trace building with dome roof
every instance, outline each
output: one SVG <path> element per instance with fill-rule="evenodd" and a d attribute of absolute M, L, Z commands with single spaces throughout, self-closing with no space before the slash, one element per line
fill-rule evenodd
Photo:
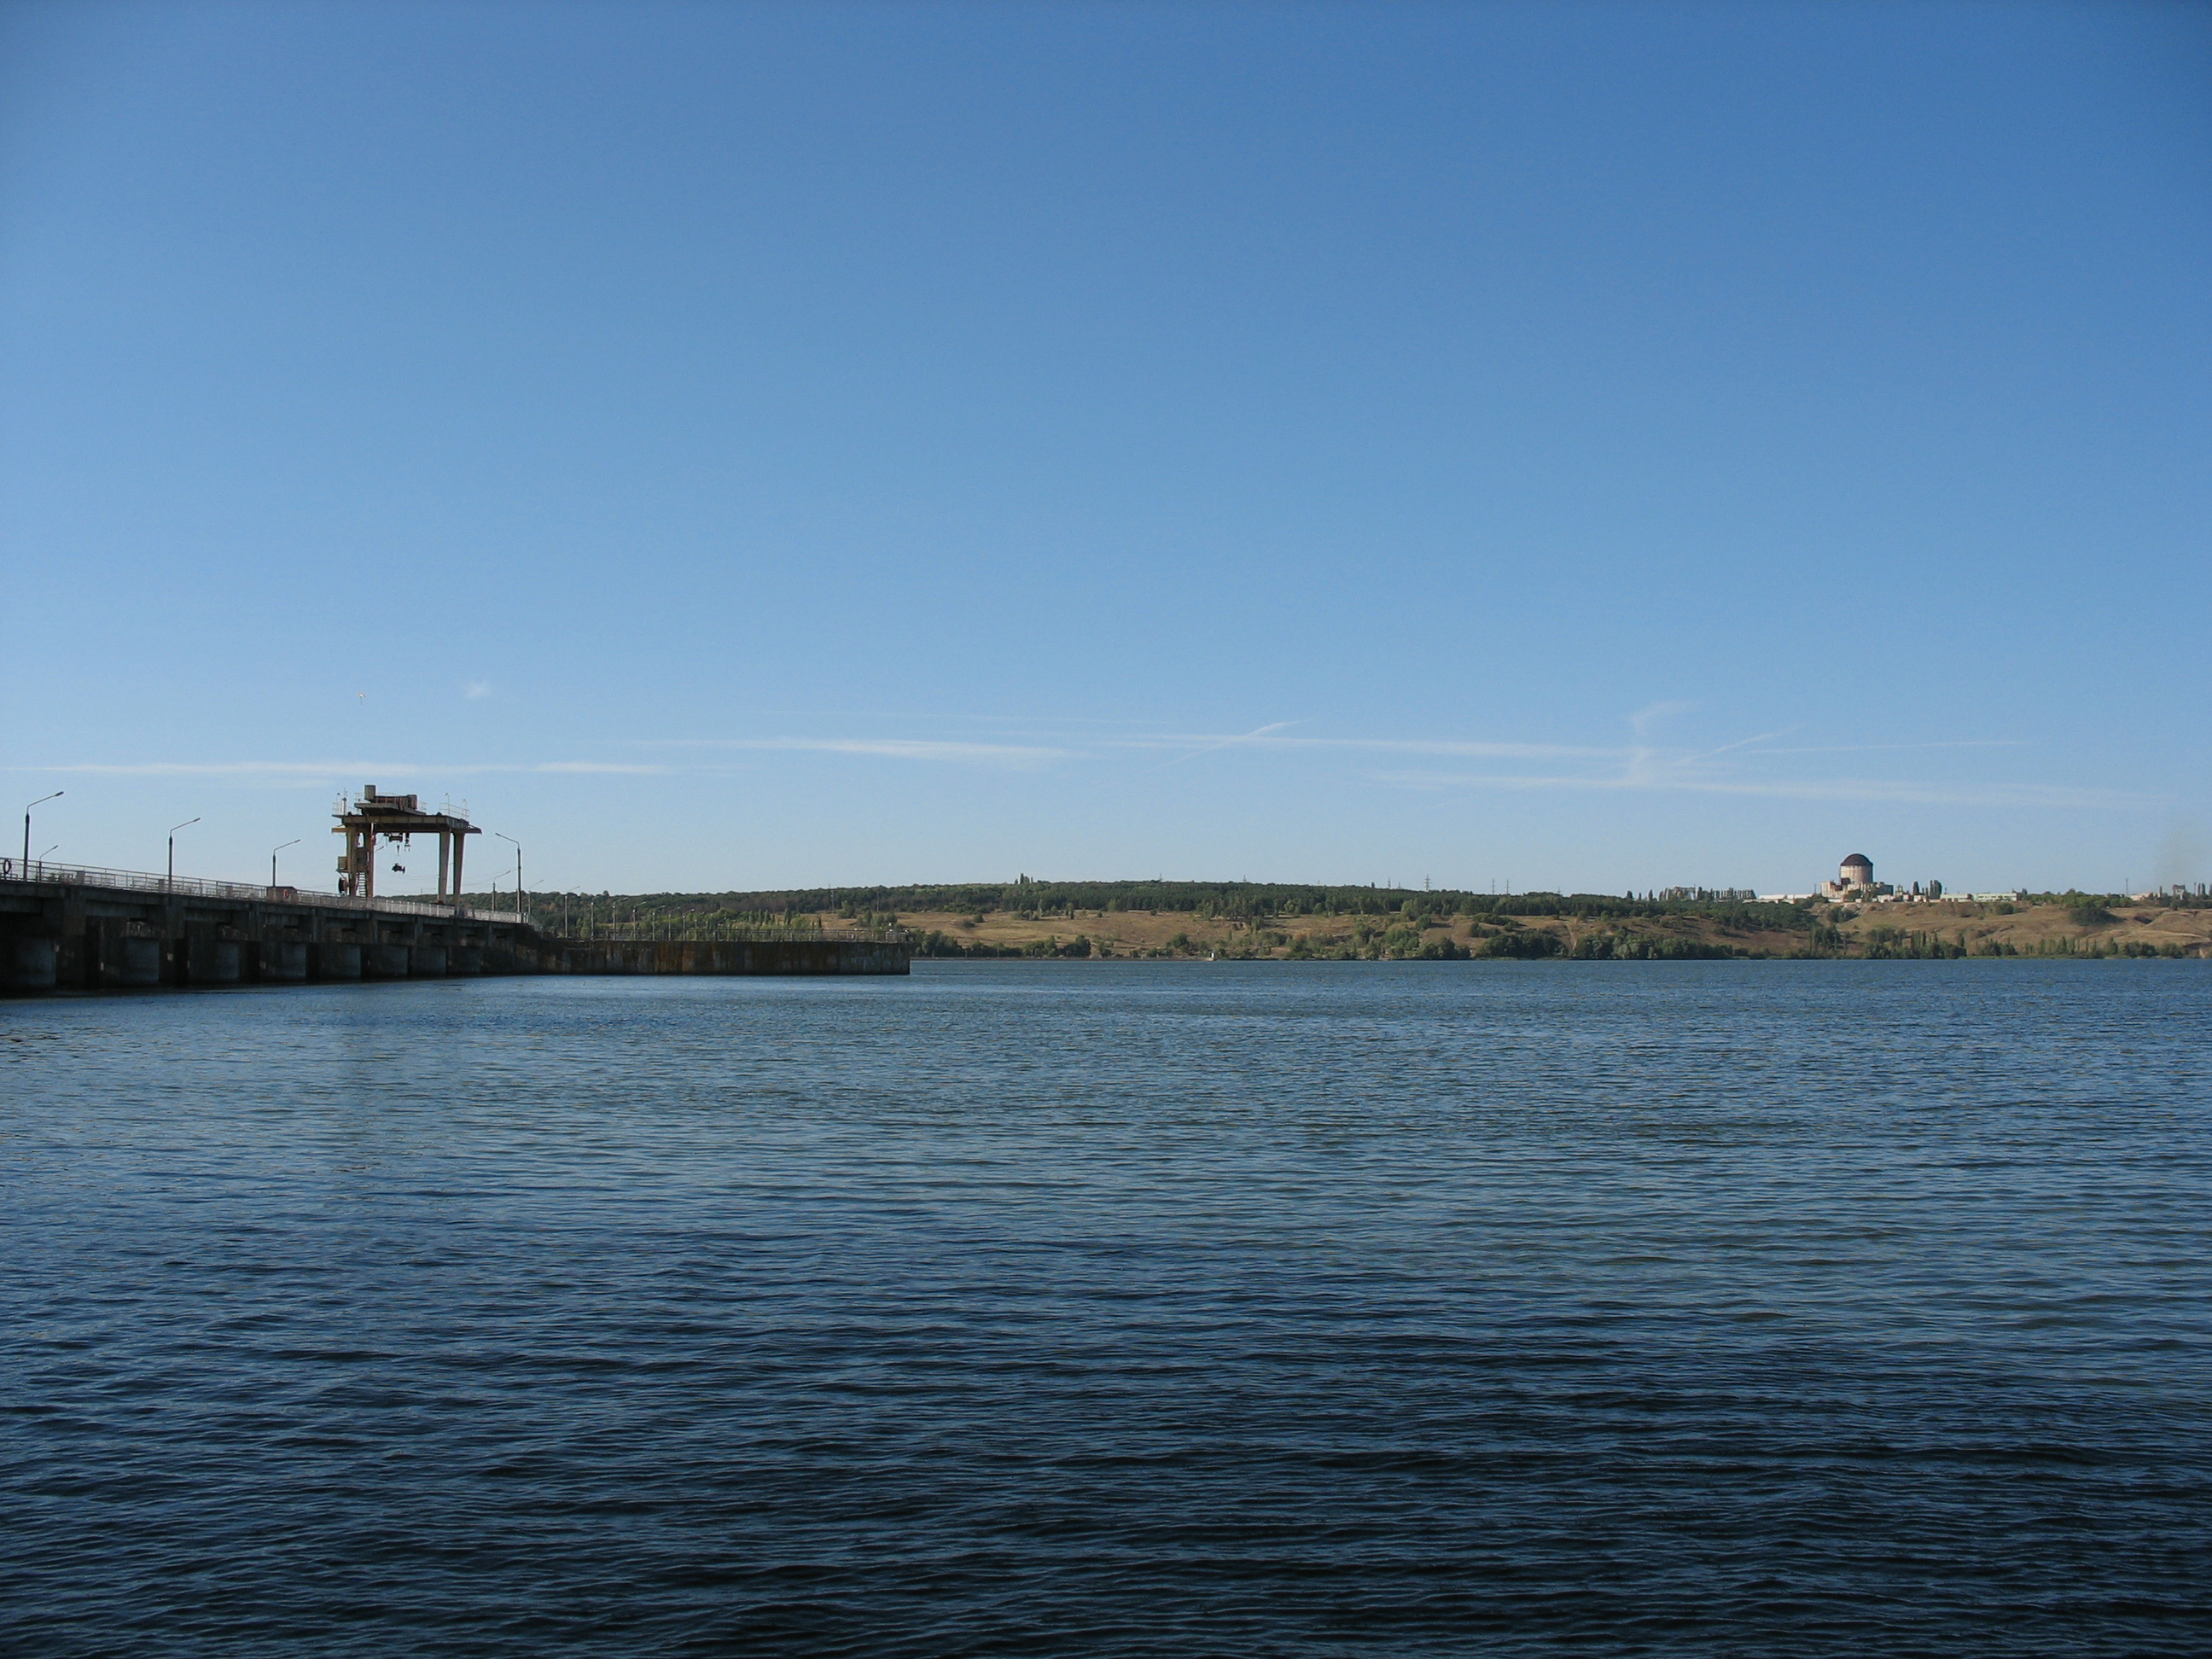
<path fill-rule="evenodd" d="M 1890 885 L 1875 882 L 1874 864 L 1864 854 L 1855 853 L 1846 856 L 1840 863 L 1838 878 L 1822 883 L 1820 891 L 1822 896 L 1833 900 L 1852 897 L 1866 898 L 1887 895 L 1893 890 Z"/>

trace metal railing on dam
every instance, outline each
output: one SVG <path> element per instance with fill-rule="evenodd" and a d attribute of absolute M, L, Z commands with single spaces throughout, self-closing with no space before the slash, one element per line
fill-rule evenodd
<path fill-rule="evenodd" d="M 104 888 L 131 892 L 250 902 L 279 902 L 378 914 L 466 920 L 518 926 L 529 920 L 523 912 L 487 910 L 426 900 L 378 897 L 360 898 L 283 886 L 235 883 L 142 872 L 33 860 L 27 869 L 18 870 L 19 860 L 0 856 L 0 881 L 19 880 L 32 885 Z"/>

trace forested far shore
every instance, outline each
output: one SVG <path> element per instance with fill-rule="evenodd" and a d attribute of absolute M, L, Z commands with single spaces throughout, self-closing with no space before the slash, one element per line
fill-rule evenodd
<path fill-rule="evenodd" d="M 1052 882 L 1020 878 L 1016 882 L 626 895 L 535 891 L 526 896 L 535 922 L 565 936 L 714 939 L 772 931 L 901 930 L 921 957 L 1361 959 L 1540 958 L 1640 960 L 1733 957 L 2189 957 L 2212 954 L 2212 912 L 2203 897 L 2145 900 L 2078 891 L 2024 895 L 2014 900 L 1894 904 L 1546 892 L 1482 893 L 1466 890 L 1230 882 Z M 490 904 L 492 895 L 469 895 L 469 903 Z"/>
<path fill-rule="evenodd" d="M 1729 901 L 1544 892 L 1500 894 L 1456 890 L 1235 882 L 1107 881 L 1060 882 L 1020 878 L 1012 883 L 860 886 L 699 893 L 532 895 L 566 899 L 579 906 L 611 903 L 639 915 L 734 912 L 752 915 L 832 913 L 844 915 L 886 913 L 1007 914 L 1033 918 L 1138 912 L 1248 920 L 1272 917 L 1387 915 L 1413 908 L 1455 915 L 1645 915 L 1709 913 L 1719 903 L 1777 914 L 1793 906 Z"/>
<path fill-rule="evenodd" d="M 556 892 L 532 893 L 533 902 L 556 900 L 572 904 L 581 915 L 587 907 L 618 908 L 629 918 L 731 912 L 750 916 L 830 913 L 843 916 L 916 912 L 989 915 L 1000 912 L 1034 919 L 1132 912 L 1179 914 L 1239 920 L 1311 916 L 1378 916 L 1416 911 L 1437 915 L 1587 917 L 1717 916 L 1788 926 L 1790 916 L 1809 917 L 1816 900 L 1775 901 L 1534 891 L 1500 894 L 1467 890 L 1234 882 L 1104 881 L 1061 882 L 1021 878 L 1012 883 L 888 885 L 627 895 Z M 2062 893 L 2028 893 L 2018 902 L 2033 905 L 2123 907 L 2137 902 L 2123 895 L 2070 890 Z M 2156 902 L 2198 908 L 2212 901 L 2183 896 Z"/>

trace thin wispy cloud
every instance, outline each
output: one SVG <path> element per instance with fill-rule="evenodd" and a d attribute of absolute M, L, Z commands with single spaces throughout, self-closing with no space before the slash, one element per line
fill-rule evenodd
<path fill-rule="evenodd" d="M 454 776 L 483 774 L 576 774 L 651 775 L 668 773 L 672 769 L 662 765 L 580 761 L 428 764 L 391 761 L 356 761 L 338 762 L 291 762 L 262 761 L 217 762 L 76 763 L 6 769 L 9 770 L 121 776 L 262 776 L 294 779 L 375 777 Z"/>
<path fill-rule="evenodd" d="M 1390 771 L 1368 774 L 1373 781 L 1402 785 L 1621 793 L 1666 791 L 1813 800 L 2075 810 L 2130 810 L 2153 799 L 2137 793 L 2028 782 L 1760 775 L 1762 758 L 1838 753 L 2024 747 L 2018 739 L 1965 738 L 1912 743 L 1802 745 L 1784 744 L 1796 726 L 1766 730 L 1704 749 L 1643 742 L 1621 746 L 1439 738 L 1328 737 L 1288 733 L 1280 724 L 1240 733 L 1146 733 L 1105 740 L 1098 748 L 1181 749 L 1186 759 L 1228 749 L 1554 763 L 1540 770 L 1486 769 L 1480 772 Z M 1674 700 L 1650 705 L 1629 718 L 1640 738 L 1698 705 Z M 1581 763 L 1562 770 L 1559 762 Z"/>
<path fill-rule="evenodd" d="M 1795 757 L 1863 752 L 2019 748 L 2017 739 L 1964 738 L 1914 743 L 1791 745 L 1780 742 L 1796 728 L 1769 730 L 1704 749 L 1658 744 L 1588 744 L 1436 737 L 1322 736 L 1297 732 L 1297 721 L 1275 721 L 1239 732 L 1137 732 L 1112 736 L 1068 732 L 1057 722 L 1040 722 L 1030 742 L 986 741 L 964 738 L 779 736 L 638 740 L 638 748 L 694 752 L 696 761 L 559 759 L 538 762 L 412 763 L 391 759 L 81 762 L 9 770 L 122 777 L 202 777 L 297 785 L 350 783 L 364 778 L 405 781 L 492 775 L 720 776 L 731 771 L 708 757 L 802 755 L 1031 771 L 1066 763 L 1108 765 L 1133 751 L 1165 757 L 1143 770 L 1156 772 L 1235 750 L 1250 754 L 1492 763 L 1478 769 L 1382 769 L 1362 774 L 1369 782 L 1410 787 L 1681 793 L 1806 800 L 1980 807 L 2116 811 L 2155 804 L 2146 793 L 2039 783 L 1930 779 L 1775 775 Z M 1639 710 L 1629 721 L 1641 734 L 1694 705 L 1670 702 Z"/>
<path fill-rule="evenodd" d="M 1153 772 L 1224 752 L 1401 757 L 1553 763 L 1540 771 L 1395 771 L 1368 774 L 1372 781 L 1421 787 L 1476 787 L 1516 790 L 1567 789 L 1601 792 L 1668 791 L 1812 800 L 2115 811 L 2139 805 L 2148 798 L 2128 793 L 2031 783 L 1975 783 L 1906 779 L 1758 776 L 1759 757 L 1843 752 L 2023 746 L 2012 739 L 1958 739 L 1917 744 L 1790 746 L 1778 743 L 1796 728 L 1770 729 L 1701 750 L 1653 744 L 1583 744 L 1489 739 L 1309 735 L 1294 732 L 1295 721 L 1277 721 L 1242 732 L 1137 732 L 1109 737 L 1070 735 L 1063 743 L 1021 744 L 949 739 L 777 737 L 752 738 L 666 740 L 662 744 L 730 750 L 823 752 L 902 759 L 1023 766 L 1063 761 L 1103 761 L 1116 751 L 1176 751 Z M 1679 702 L 1651 705 L 1631 718 L 1631 725 L 1646 732 L 1697 705 Z"/>
<path fill-rule="evenodd" d="M 873 738 L 743 738 L 649 740 L 648 746 L 694 748 L 741 751 L 811 752 L 881 757 L 912 761 L 1024 766 L 1075 757 L 1079 751 L 1060 746 L 979 743 L 968 741 Z"/>
<path fill-rule="evenodd" d="M 2151 804 L 2151 797 L 2125 793 L 2039 785 L 1960 785 L 1872 779 L 1783 780 L 1731 779 L 1680 775 L 1594 776 L 1557 775 L 1401 772 L 1373 775 L 1378 781 L 1419 787 L 1472 787 L 1514 790 L 1669 791 L 1807 799 L 1966 806 L 2108 810 L 2135 809 Z"/>
<path fill-rule="evenodd" d="M 1590 747 L 1556 744 L 1449 739 L 1339 738 L 1274 735 L 1280 727 L 1272 726 L 1242 734 L 1156 734 L 1111 739 L 1101 746 L 1120 748 L 1190 748 L 1194 754 L 1235 746 L 1261 750 L 1300 750 L 1385 752 L 1448 756 L 1474 758 L 1621 758 L 1634 751 L 1626 747 Z"/>
<path fill-rule="evenodd" d="M 1659 787 L 1669 782 L 1718 775 L 1725 769 L 1713 764 L 1721 757 L 1784 733 L 1767 732 L 1695 753 L 1642 745 L 1631 752 L 1620 781 Z"/>
<path fill-rule="evenodd" d="M 1785 728 L 1779 731 L 1762 733 L 1736 740 L 1701 751 L 1695 758 L 1699 761 L 1710 760 L 1723 755 L 1749 749 L 1753 745 L 1765 743 L 1775 738 L 1786 735 L 1791 728 Z"/>
<path fill-rule="evenodd" d="M 1012 726 L 1059 729 L 1076 727 L 1127 728 L 1128 720 L 1112 717 L 1056 714 L 1047 720 L 1034 714 L 994 714 L 911 708 L 764 708 L 750 711 L 748 718 L 761 721 L 787 720 L 812 723 L 899 721 L 931 723 L 940 727 L 977 726 Z M 647 740 L 651 741 L 696 741 L 688 739 Z"/>
<path fill-rule="evenodd" d="M 1204 741 L 1152 769 L 1157 770 L 1188 763 L 1204 755 L 1235 746 L 1248 746 L 1267 741 L 1275 733 L 1286 729 L 1296 722 L 1280 721 L 1264 725 L 1247 733 L 1237 734 Z"/>
<path fill-rule="evenodd" d="M 1638 711 L 1629 718 L 1631 727 L 1638 738 L 1647 737 L 1655 729 L 1674 716 L 1694 711 L 1698 705 L 1693 702 L 1675 700 L 1655 703 Z"/>
<path fill-rule="evenodd" d="M 491 684 L 487 680 L 479 679 L 465 682 L 461 687 L 463 696 L 473 700 L 489 696 L 492 692 Z"/>
<path fill-rule="evenodd" d="M 1932 750 L 2027 747 L 2025 739 L 1962 739 L 1924 742 L 1771 747 L 1754 751 L 1762 754 L 1788 755 L 1873 752 Z"/>

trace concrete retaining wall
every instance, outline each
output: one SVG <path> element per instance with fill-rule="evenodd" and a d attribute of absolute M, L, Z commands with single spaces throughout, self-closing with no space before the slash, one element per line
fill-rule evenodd
<path fill-rule="evenodd" d="M 4 948 L 0 948 L 0 991 L 28 992 L 53 989 L 57 982 L 57 951 L 52 939 L 20 937 L 5 941 Z"/>
<path fill-rule="evenodd" d="M 97 978 L 93 988 L 144 988 L 161 985 L 164 956 L 161 941 L 152 938 L 108 936 L 98 940 Z"/>
<path fill-rule="evenodd" d="M 362 945 L 351 943 L 320 943 L 308 945 L 310 977 L 320 981 L 349 981 L 362 977 Z"/>
<path fill-rule="evenodd" d="M 266 941 L 258 946 L 256 977 L 262 981 L 284 983 L 303 981 L 308 977 L 308 945 L 304 943 L 289 941 Z"/>
<path fill-rule="evenodd" d="M 411 972 L 411 952 L 407 945 L 395 944 L 375 944 L 362 947 L 362 976 L 365 979 L 383 980 L 408 978 Z"/>
<path fill-rule="evenodd" d="M 242 949 L 239 941 L 204 936 L 188 937 L 180 942 L 179 955 L 183 982 L 193 985 L 230 985 L 240 982 L 243 966 Z"/>

